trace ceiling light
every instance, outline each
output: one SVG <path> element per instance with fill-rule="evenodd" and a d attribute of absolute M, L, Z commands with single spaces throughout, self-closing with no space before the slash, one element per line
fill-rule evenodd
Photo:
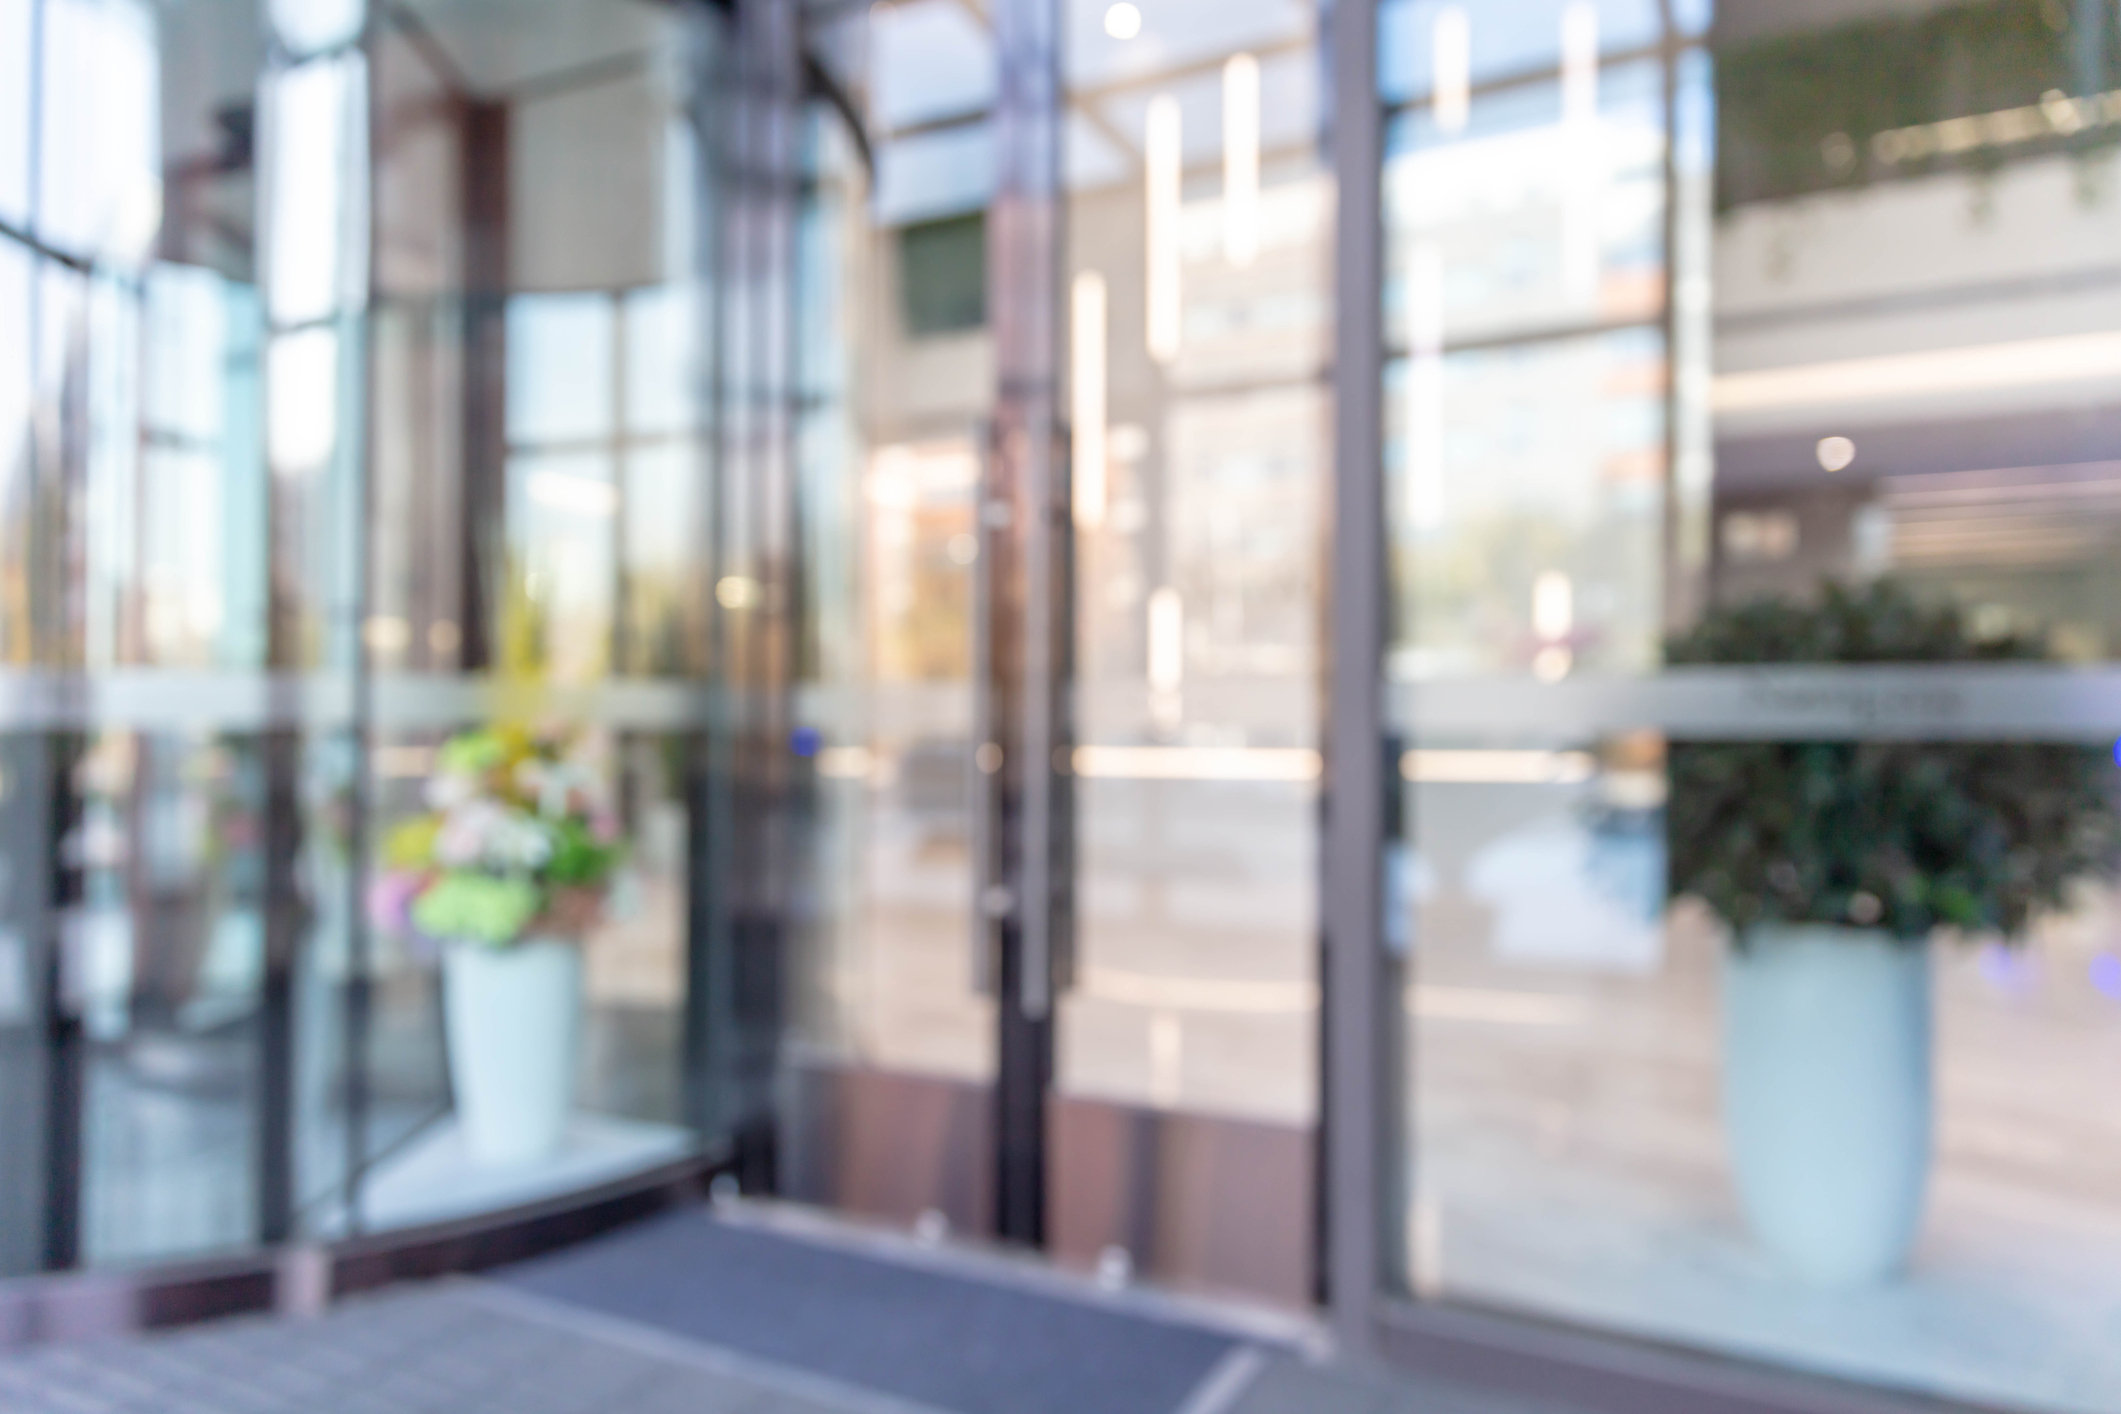
<path fill-rule="evenodd" d="M 1829 473 L 1837 473 L 1847 468 L 1855 460 L 1856 450 L 1854 442 L 1846 436 L 1830 436 L 1821 439 L 1816 445 L 1816 454 L 1819 465 Z"/>
<path fill-rule="evenodd" d="M 1142 26 L 1142 15 L 1137 6 L 1124 0 L 1107 9 L 1104 19 L 1105 32 L 1112 38 L 1123 40 L 1134 38 L 1139 34 Z"/>

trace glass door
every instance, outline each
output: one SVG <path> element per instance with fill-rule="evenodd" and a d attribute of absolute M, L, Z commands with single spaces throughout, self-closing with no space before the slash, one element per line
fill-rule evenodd
<path fill-rule="evenodd" d="M 803 592 L 794 705 L 802 869 L 788 980 L 789 1028 L 782 1192 L 937 1234 L 993 1230 L 996 1009 L 976 916 L 975 699 L 980 573 L 979 495 L 993 385 L 984 270 L 991 169 L 983 166 L 994 80 L 992 41 L 973 11 L 950 0 L 915 0 L 812 33 L 828 92 L 813 97 L 806 120 L 808 183 L 798 236 L 800 555 Z M 872 151 L 845 116 L 865 92 Z M 866 71 L 854 62 L 861 30 L 873 48 Z"/>
<path fill-rule="evenodd" d="M 1062 289 L 1075 546 L 1074 951 L 1059 1009 L 1050 1126 L 1048 1237 L 1056 1257 L 1100 1272 L 1308 1303 L 1313 1291 L 1312 1167 L 1316 1111 L 1319 546 L 1331 449 L 1330 310 L 1333 186 L 1317 149 L 1318 14 L 1309 4 L 1253 0 L 1213 11 L 1072 0 L 1063 7 L 1064 271 Z"/>

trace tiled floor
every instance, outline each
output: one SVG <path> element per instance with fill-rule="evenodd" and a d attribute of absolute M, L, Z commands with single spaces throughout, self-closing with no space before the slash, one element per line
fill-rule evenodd
<path fill-rule="evenodd" d="M 0 1360 L 0 1409 L 9 1414 L 1002 1414 L 997 1411 L 943 1410 L 848 1385 L 468 1278 L 348 1302 L 318 1319 L 246 1319 L 150 1337 L 47 1348 Z M 1581 1414 L 1577 1411 L 1516 1403 L 1453 1386 L 1418 1384 L 1385 1372 L 1315 1363 L 1247 1348 L 1211 1374 L 1173 1414 Z"/>
<path fill-rule="evenodd" d="M 481 1285 L 455 1283 L 354 1302 L 310 1321 L 245 1320 L 156 1337 L 47 1349 L 0 1363 L 0 1407 L 14 1414 L 480 1414 L 916 1414 L 909 1406 L 819 1385 L 796 1373 L 753 1369 L 704 1347 L 616 1331 L 600 1323 L 567 1324 L 495 1302 Z"/>

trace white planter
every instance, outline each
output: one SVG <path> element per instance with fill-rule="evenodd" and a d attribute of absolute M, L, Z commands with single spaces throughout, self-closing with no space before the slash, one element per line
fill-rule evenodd
<path fill-rule="evenodd" d="M 1745 951 L 1730 950 L 1724 973 L 1724 1111 L 1731 1157 L 1744 1210 L 1759 1241 L 1795 1273 L 1821 1285 L 1852 1286 L 1881 1281 L 1900 1269 L 1919 1227 L 1931 1157 L 1932 1111 L 1931 986 L 1927 947 L 1895 942 L 1881 931 L 1818 926 L 1756 928 Z"/>
<path fill-rule="evenodd" d="M 541 937 L 498 949 L 462 942 L 449 944 L 444 953 L 444 1004 L 448 1055 L 458 1123 L 471 1159 L 482 1165 L 514 1165 L 549 1157 L 560 1148 L 572 1108 L 582 987 L 582 960 L 577 944 Z"/>

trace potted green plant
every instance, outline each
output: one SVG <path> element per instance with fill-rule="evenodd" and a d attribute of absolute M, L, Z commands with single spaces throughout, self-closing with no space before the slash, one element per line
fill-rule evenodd
<path fill-rule="evenodd" d="M 378 915 L 443 943 L 444 1015 L 448 1057 L 458 1122 L 471 1158 L 485 1164 L 518 1164 L 549 1156 L 562 1145 L 572 1104 L 582 987 L 581 942 L 597 921 L 621 849 L 614 815 L 603 798 L 600 775 L 578 756 L 567 737 L 502 726 L 458 734 L 441 746 L 425 792 L 430 810 L 399 823 L 384 840 L 376 897 Z"/>
<path fill-rule="evenodd" d="M 1790 1267 L 1821 1284 L 1854 1285 L 1882 1279 L 1900 1268 L 1920 1223 L 1932 1134 L 1930 938 L 1940 927 L 2016 940 L 2036 913 L 2062 907 L 2071 881 L 2112 875 L 2117 823 L 2113 766 L 2104 747 L 2062 741 L 1676 741 L 1669 747 L 1669 893 L 1703 900 L 1731 930 L 1723 977 L 1724 1122 L 1740 1199 L 1757 1238 Z M 2041 636 L 1978 637 L 1958 608 L 1926 604 L 1901 587 L 1882 581 L 1859 589 L 1826 584 L 1811 602 L 1768 600 L 1715 610 L 1666 646 L 1670 665 L 1953 664 L 2038 660 L 2048 656 Z"/>

